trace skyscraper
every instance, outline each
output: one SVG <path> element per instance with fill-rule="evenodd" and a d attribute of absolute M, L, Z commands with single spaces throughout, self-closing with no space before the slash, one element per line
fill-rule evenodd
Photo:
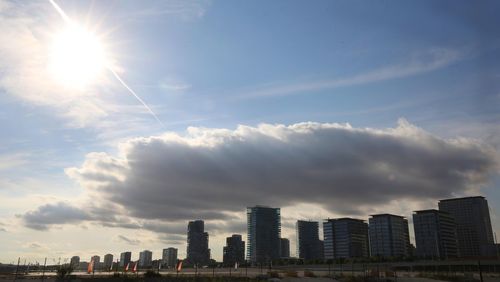
<path fill-rule="evenodd" d="M 92 259 L 94 263 L 94 267 L 97 267 L 100 262 L 100 256 L 96 255 L 95 255 L 91 257 L 91 261 Z"/>
<path fill-rule="evenodd" d="M 223 249 L 223 263 L 226 265 L 233 265 L 236 263 L 242 264 L 245 260 L 244 254 L 245 252 L 245 243 L 242 239 L 242 236 L 238 234 L 234 234 L 230 237 L 226 237 L 226 245 Z"/>
<path fill-rule="evenodd" d="M 209 264 L 210 259 L 209 238 L 208 233 L 204 231 L 204 221 L 200 220 L 196 220 L 194 221 L 190 221 L 188 225 L 187 251 L 187 262 L 191 264 L 200 266 Z"/>
<path fill-rule="evenodd" d="M 323 234 L 324 240 L 323 244 L 324 256 L 325 259 L 350 258 L 369 257 L 369 247 L 368 226 L 364 220 L 349 218 L 340 218 L 338 219 L 329 219 L 323 222 Z"/>
<path fill-rule="evenodd" d="M 477 196 L 473 197 L 447 199 L 439 201 L 439 210 L 449 213 L 455 220 L 457 227 L 457 237 L 458 241 L 459 255 L 463 257 L 471 257 L 484 255 L 489 253 L 489 251 L 494 245 L 494 238 L 491 223 L 488 204 L 487 200 L 481 196 Z"/>
<path fill-rule="evenodd" d="M 416 254 L 418 257 L 429 258 L 435 257 L 446 258 L 452 258 L 458 256 L 456 225 L 453 217 L 445 212 L 432 209 L 430 210 L 415 211 L 413 215 L 413 222 L 415 235 L 416 249 Z"/>
<path fill-rule="evenodd" d="M 175 267 L 177 262 L 177 256 L 178 250 L 175 248 L 169 247 L 171 248 L 163 249 L 162 260 L 164 265 L 168 267 Z"/>
<path fill-rule="evenodd" d="M 125 266 L 129 263 L 130 263 L 131 259 L 131 252 L 124 252 L 120 254 L 120 261 L 119 263 L 120 267 L 124 267 Z"/>
<path fill-rule="evenodd" d="M 267 263 L 274 259 L 280 258 L 280 239 L 281 231 L 280 208 L 274 208 L 261 206 L 247 207 L 247 227 L 248 231 L 247 248 L 247 257 L 250 262 L 255 263 Z"/>
<path fill-rule="evenodd" d="M 113 255 L 111 254 L 106 254 L 104 257 L 104 264 L 103 262 L 105 270 L 110 270 L 112 266 L 113 262 Z"/>
<path fill-rule="evenodd" d="M 148 250 L 143 250 L 145 251 L 140 252 L 139 257 L 139 266 L 143 268 L 147 268 L 152 266 L 152 252 Z"/>
<path fill-rule="evenodd" d="M 307 260 L 323 259 L 322 255 L 321 244 L 319 237 L 319 223 L 314 221 L 307 221 L 299 220 L 296 224 L 297 246 L 297 253 L 300 258 Z"/>
<path fill-rule="evenodd" d="M 372 215 L 369 221 L 369 233 L 371 252 L 371 256 L 394 257 L 404 257 L 410 255 L 410 247 L 408 225 L 407 219 L 401 216 L 389 214 L 380 214 L 376 215 Z"/>
<path fill-rule="evenodd" d="M 280 238 L 280 257 L 283 258 L 290 258 L 290 243 L 289 239 L 285 238 Z"/>

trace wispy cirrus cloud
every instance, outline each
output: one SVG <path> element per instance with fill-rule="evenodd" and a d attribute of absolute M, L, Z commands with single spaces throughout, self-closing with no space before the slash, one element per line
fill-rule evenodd
<path fill-rule="evenodd" d="M 27 164 L 29 161 L 30 155 L 27 153 L 21 153 L 17 152 L 19 153 L 12 153 L 1 155 L 0 156 L 0 171 L 5 170 L 9 170 L 14 169 Z"/>
<path fill-rule="evenodd" d="M 269 85 L 245 92 L 237 96 L 240 98 L 255 98 L 293 95 L 310 92 L 371 83 L 388 80 L 407 77 L 421 74 L 437 70 L 448 66 L 465 58 L 467 54 L 465 51 L 439 48 L 435 48 L 412 56 L 407 62 L 383 67 L 351 76 L 336 78 L 328 80 L 320 80 L 295 83 L 269 84 Z"/>
<path fill-rule="evenodd" d="M 204 0 L 200 1 L 190 0 L 169 0 L 167 1 L 148 1 L 148 3 L 140 3 L 140 6 L 135 9 L 131 12 L 129 11 L 124 19 L 127 20 L 133 20 L 137 21 L 146 20 L 158 19 L 162 20 L 173 17 L 177 17 L 183 20 L 195 20 L 201 18 L 205 15 L 207 6 L 209 5 L 210 1 Z M 131 5 L 135 5 L 138 3 L 131 0 Z"/>
<path fill-rule="evenodd" d="M 132 238 L 129 238 L 123 235 L 118 235 L 117 237 L 116 235 L 116 240 L 120 242 L 123 242 L 132 245 L 138 245 L 142 242 L 140 240 Z"/>

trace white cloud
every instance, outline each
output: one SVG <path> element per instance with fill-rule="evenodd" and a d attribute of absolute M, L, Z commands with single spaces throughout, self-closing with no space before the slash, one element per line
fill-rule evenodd
<path fill-rule="evenodd" d="M 231 230 L 242 231 L 243 213 L 246 206 L 261 204 L 291 208 L 300 204 L 319 207 L 317 211 L 309 209 L 300 216 L 322 217 L 347 215 L 364 217 L 375 212 L 395 212 L 410 216 L 412 209 L 434 206 L 437 199 L 478 193 L 496 171 L 498 162 L 496 150 L 476 140 L 462 139 L 441 139 L 401 119 L 397 127 L 385 129 L 354 128 L 347 124 L 300 123 L 288 126 L 264 124 L 257 127 L 241 126 L 234 130 L 224 129 L 189 128 L 185 136 L 172 133 L 144 138 L 131 139 L 120 146 L 120 155 L 114 156 L 104 153 L 90 153 L 81 167 L 68 168 L 66 173 L 85 189 L 89 200 L 77 203 L 74 207 L 62 203 L 45 205 L 22 216 L 28 227 L 41 229 L 56 225 L 89 221 L 111 227 L 148 230 L 162 234 L 183 234 L 186 220 L 199 218 L 207 220 L 207 226 L 212 226 L 213 231 L 222 234 Z"/>

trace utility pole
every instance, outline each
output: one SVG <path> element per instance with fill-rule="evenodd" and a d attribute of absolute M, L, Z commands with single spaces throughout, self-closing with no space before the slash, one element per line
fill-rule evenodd
<path fill-rule="evenodd" d="M 478 265 L 480 278 L 480 282 L 483 282 L 483 278 L 481 266 L 480 260 L 478 260 Z"/>
<path fill-rule="evenodd" d="M 42 282 L 43 282 L 45 277 L 44 278 L 46 263 L 47 259 L 45 256 L 44 264 L 42 272 Z"/>

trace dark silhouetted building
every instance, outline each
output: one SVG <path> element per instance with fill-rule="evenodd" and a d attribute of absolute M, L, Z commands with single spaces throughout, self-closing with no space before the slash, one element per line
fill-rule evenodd
<path fill-rule="evenodd" d="M 120 254 L 120 260 L 119 265 L 122 267 L 126 266 L 131 260 L 131 252 L 124 252 Z"/>
<path fill-rule="evenodd" d="M 473 197 L 447 199 L 439 201 L 439 210 L 449 213 L 455 220 L 457 227 L 457 234 L 459 254 L 462 257 L 474 257 L 484 255 L 486 251 L 494 246 L 494 239 L 487 200 L 481 196 L 477 196 Z"/>
<path fill-rule="evenodd" d="M 416 211 L 413 215 L 413 222 L 415 235 L 416 249 L 416 256 L 424 258 L 451 258 L 458 257 L 458 249 L 456 225 L 453 217 L 445 212 L 433 209 L 429 210 Z"/>
<path fill-rule="evenodd" d="M 91 262 L 93 259 L 94 265 L 95 268 L 96 266 L 96 269 L 100 262 L 100 256 L 96 255 L 95 255 L 91 257 Z"/>
<path fill-rule="evenodd" d="M 78 256 L 73 256 L 70 261 L 70 264 L 74 269 L 78 268 L 80 261 L 80 257 Z"/>
<path fill-rule="evenodd" d="M 188 225 L 187 251 L 187 262 L 190 264 L 201 266 L 208 264 L 210 260 L 209 237 L 208 233 L 204 231 L 204 221 L 200 220 L 196 220 L 194 221 L 190 221 Z"/>
<path fill-rule="evenodd" d="M 302 259 L 309 260 L 323 259 L 322 251 L 321 242 L 319 238 L 319 223 L 314 221 L 304 221 L 300 220 L 296 222 L 297 245 L 297 251 L 298 257 Z"/>
<path fill-rule="evenodd" d="M 162 264 L 168 267 L 175 267 L 177 262 L 177 258 L 178 250 L 175 248 L 169 247 L 171 248 L 163 249 L 162 258 Z"/>
<path fill-rule="evenodd" d="M 247 227 L 248 231 L 247 248 L 247 258 L 252 263 L 267 263 L 274 259 L 280 258 L 281 241 L 280 243 L 281 229 L 280 210 L 279 208 L 275 208 L 260 206 L 256 206 L 247 208 Z"/>
<path fill-rule="evenodd" d="M 372 215 L 369 221 L 369 233 L 371 252 L 371 256 L 392 257 L 407 257 L 410 253 L 410 243 L 409 238 L 408 223 L 407 219 L 402 216 L 387 214 L 379 214 L 377 215 Z"/>
<path fill-rule="evenodd" d="M 103 265 L 105 269 L 106 270 L 110 270 L 112 266 L 113 262 L 113 255 L 111 254 L 106 254 L 104 257 Z"/>
<path fill-rule="evenodd" d="M 289 239 L 285 238 L 280 238 L 280 257 L 283 258 L 290 258 L 290 244 Z"/>
<path fill-rule="evenodd" d="M 329 219 L 323 222 L 323 234 L 324 239 L 323 243 L 324 257 L 326 259 L 351 258 L 369 257 L 369 247 L 368 226 L 365 221 L 359 219 L 347 218 L 340 218 L 338 219 Z"/>
<path fill-rule="evenodd" d="M 142 268 L 148 268 L 152 266 L 152 252 L 148 250 L 145 250 L 139 253 L 139 266 Z"/>
<path fill-rule="evenodd" d="M 238 234 L 234 234 L 230 237 L 226 237 L 226 245 L 223 249 L 223 263 L 226 265 L 233 265 L 236 263 L 240 264 L 245 262 L 245 243 L 242 239 L 242 236 Z"/>

